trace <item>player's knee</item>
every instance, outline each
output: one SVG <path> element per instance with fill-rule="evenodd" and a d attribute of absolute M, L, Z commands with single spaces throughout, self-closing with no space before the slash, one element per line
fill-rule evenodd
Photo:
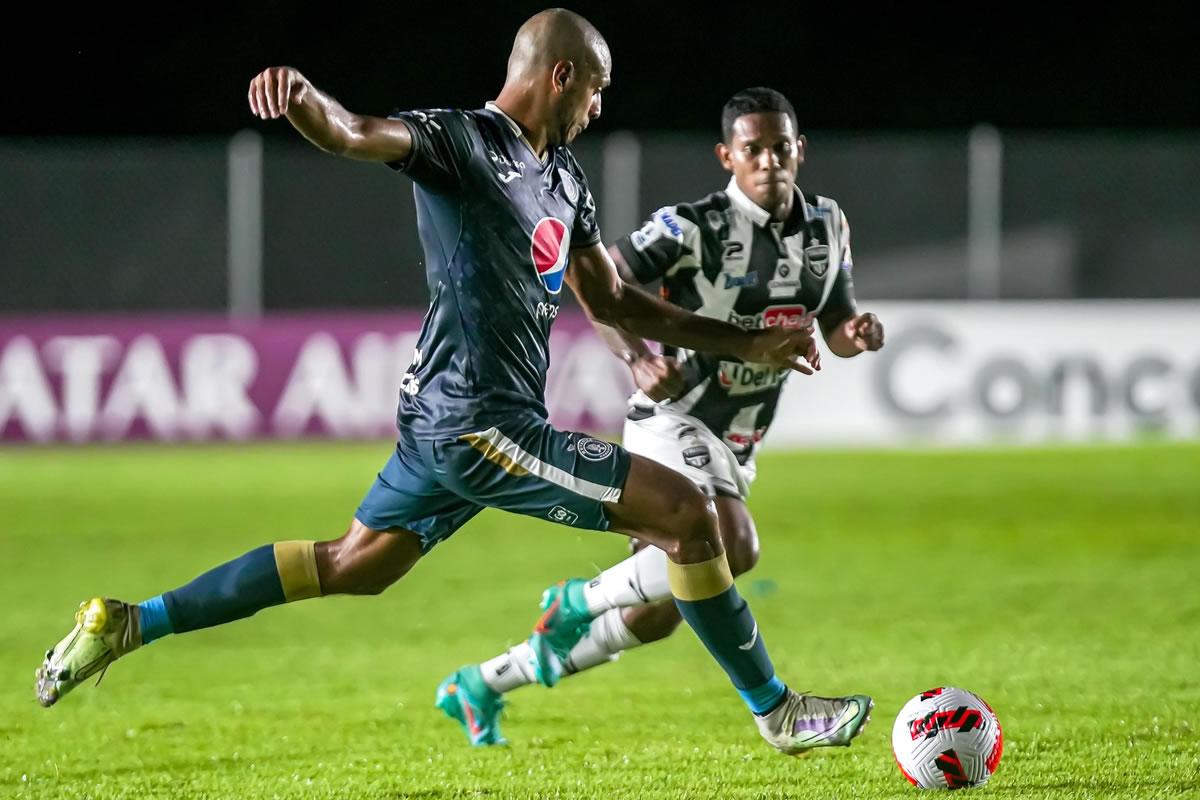
<path fill-rule="evenodd" d="M 661 518 L 653 522 L 659 529 L 661 538 L 666 545 L 663 549 L 672 557 L 695 550 L 699 546 L 713 548 L 718 544 L 716 512 L 710 499 L 694 485 L 688 483 L 672 495 L 672 502 Z"/>
<path fill-rule="evenodd" d="M 317 543 L 318 568 L 323 594 L 379 595 L 402 577 L 412 565 L 413 560 L 404 556 L 403 551 L 396 553 L 395 548 L 379 547 L 379 539 L 369 540 L 353 531 L 340 539 Z"/>
<path fill-rule="evenodd" d="M 641 644 L 648 644 L 668 638 L 681 624 L 682 619 L 673 601 L 667 601 L 628 610 L 625 615 L 625 621 L 628 628 Z"/>
<path fill-rule="evenodd" d="M 747 573 L 755 567 L 759 560 L 759 544 L 757 533 L 752 524 L 745 526 L 737 526 L 730 529 L 722 528 L 722 537 L 731 571 L 735 577 Z"/>
<path fill-rule="evenodd" d="M 670 615 L 664 614 L 655 619 L 653 625 L 648 627 L 639 638 L 642 644 L 647 644 L 665 639 L 672 635 L 682 622 L 678 614 Z"/>

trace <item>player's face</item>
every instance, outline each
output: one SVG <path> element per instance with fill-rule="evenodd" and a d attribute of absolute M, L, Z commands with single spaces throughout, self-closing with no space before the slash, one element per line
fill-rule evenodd
<path fill-rule="evenodd" d="M 606 62 L 596 67 L 583 66 L 573 69 L 561 86 L 558 96 L 556 122 L 551 132 L 553 144 L 570 144 L 595 119 L 601 115 L 601 93 L 611 82 L 609 69 Z"/>
<path fill-rule="evenodd" d="M 762 208 L 773 211 L 788 203 L 792 194 L 797 172 L 804 159 L 805 137 L 797 137 L 790 115 L 783 113 L 763 112 L 743 115 L 734 122 L 731 139 L 716 146 L 717 155 L 723 166 L 733 174 L 740 189 L 753 201 Z"/>

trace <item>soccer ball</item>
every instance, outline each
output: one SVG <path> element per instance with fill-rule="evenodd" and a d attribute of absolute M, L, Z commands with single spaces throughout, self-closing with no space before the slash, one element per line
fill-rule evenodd
<path fill-rule="evenodd" d="M 1001 726 L 991 707 L 979 696 L 962 688 L 940 687 L 925 691 L 909 700 L 900 711 L 893 726 L 892 741 L 894 755 L 901 772 L 914 785 L 923 789 L 956 789 L 976 787 L 986 784 L 1000 762 L 1003 746 Z"/>

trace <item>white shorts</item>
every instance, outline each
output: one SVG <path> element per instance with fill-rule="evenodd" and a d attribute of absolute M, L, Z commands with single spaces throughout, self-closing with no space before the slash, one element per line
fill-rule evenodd
<path fill-rule="evenodd" d="M 622 443 L 626 450 L 659 463 L 687 477 L 711 495 L 720 494 L 745 499 L 756 474 L 753 455 L 741 466 L 730 448 L 702 422 L 696 418 L 675 412 L 660 407 L 654 415 L 641 420 L 626 419 Z"/>

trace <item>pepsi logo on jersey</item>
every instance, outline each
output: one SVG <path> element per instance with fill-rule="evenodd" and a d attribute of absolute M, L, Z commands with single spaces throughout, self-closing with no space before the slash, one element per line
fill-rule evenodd
<path fill-rule="evenodd" d="M 541 219 L 536 225 L 532 233 L 531 250 L 531 257 L 538 275 L 547 291 L 553 295 L 560 294 L 569 253 L 569 232 L 565 223 L 555 218 L 547 217 Z"/>

